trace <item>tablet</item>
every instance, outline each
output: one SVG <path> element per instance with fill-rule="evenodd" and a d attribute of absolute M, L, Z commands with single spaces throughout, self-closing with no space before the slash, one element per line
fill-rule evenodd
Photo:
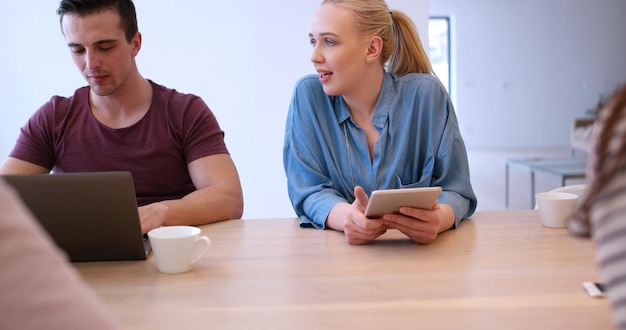
<path fill-rule="evenodd" d="M 372 192 L 364 214 L 369 218 L 378 218 L 387 213 L 398 213 L 399 208 L 403 206 L 430 210 L 434 204 L 442 189 L 441 187 L 423 187 L 419 188 L 390 189 L 382 190 L 376 190 Z"/>

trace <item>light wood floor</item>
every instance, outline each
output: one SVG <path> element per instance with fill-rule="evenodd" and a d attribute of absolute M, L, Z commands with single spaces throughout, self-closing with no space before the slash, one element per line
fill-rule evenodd
<path fill-rule="evenodd" d="M 477 211 L 502 210 L 506 209 L 505 204 L 505 167 L 507 158 L 544 157 L 567 157 L 572 156 L 571 150 L 567 148 L 548 148 L 542 149 L 496 150 L 468 150 L 468 155 L 472 185 L 478 199 Z M 530 175 L 527 169 L 516 166 L 509 166 L 510 188 L 508 209 L 530 209 Z M 547 191 L 561 186 L 560 178 L 554 176 L 537 174 L 535 182 L 535 192 Z M 584 180 L 569 180 L 566 184 L 575 184 L 584 183 Z M 584 156 L 579 153 L 574 156 L 580 157 Z"/>

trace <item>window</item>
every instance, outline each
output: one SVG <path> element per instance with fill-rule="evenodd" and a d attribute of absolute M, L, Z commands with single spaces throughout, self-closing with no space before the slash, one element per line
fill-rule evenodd
<path fill-rule="evenodd" d="M 451 73 L 450 56 L 450 21 L 449 17 L 438 16 L 434 16 L 429 18 L 429 55 L 434 71 L 450 95 L 452 94 L 450 88 Z"/>

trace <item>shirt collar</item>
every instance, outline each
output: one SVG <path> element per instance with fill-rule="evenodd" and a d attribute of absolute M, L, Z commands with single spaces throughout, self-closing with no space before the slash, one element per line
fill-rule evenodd
<path fill-rule="evenodd" d="M 385 71 L 383 82 L 375 108 L 372 123 L 378 128 L 383 128 L 387 120 L 390 108 L 393 100 L 396 94 L 396 90 L 394 82 L 394 76 L 391 74 Z M 338 122 L 340 125 L 349 118 L 351 118 L 351 115 L 347 105 L 341 96 L 334 97 L 334 105 Z"/>

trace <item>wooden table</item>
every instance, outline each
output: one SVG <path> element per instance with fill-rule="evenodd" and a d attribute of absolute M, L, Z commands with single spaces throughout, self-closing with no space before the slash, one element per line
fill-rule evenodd
<path fill-rule="evenodd" d="M 120 320 L 124 329 L 522 329 L 612 329 L 609 300 L 589 298 L 582 289 L 581 282 L 598 280 L 591 241 L 569 237 L 565 229 L 551 229 L 540 226 L 537 210 L 480 212 L 462 223 L 458 229 L 443 233 L 432 245 L 417 245 L 396 231 L 390 231 L 370 245 L 352 246 L 345 242 L 342 232 L 299 228 L 297 219 L 234 220 L 203 226 L 203 233 L 211 238 L 212 246 L 207 255 L 188 273 L 172 275 L 158 273 L 152 256 L 146 261 L 75 263 L 75 267 Z"/>

